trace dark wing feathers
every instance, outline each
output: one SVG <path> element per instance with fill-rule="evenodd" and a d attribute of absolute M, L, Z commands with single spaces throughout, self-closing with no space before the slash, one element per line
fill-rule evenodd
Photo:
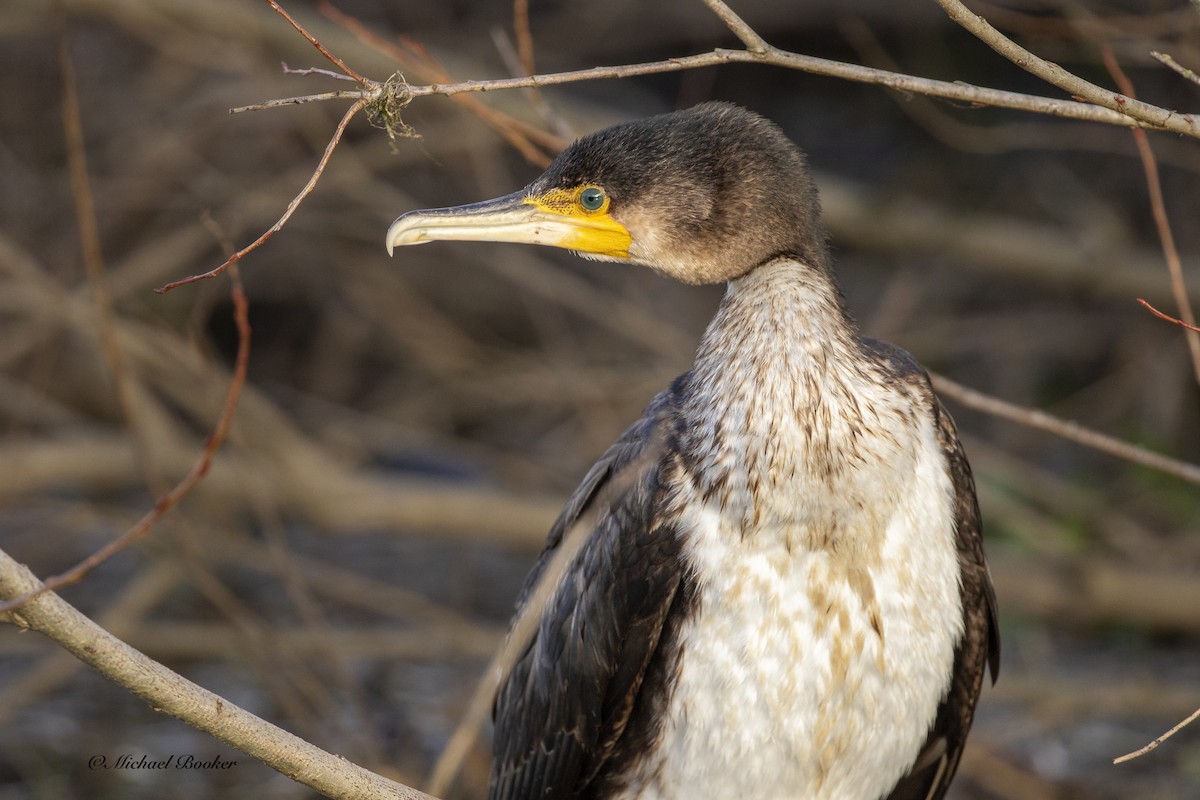
<path fill-rule="evenodd" d="M 942 800 L 959 764 L 985 673 L 989 668 L 994 682 L 998 674 L 1000 653 L 994 589 L 985 563 L 981 522 L 973 477 L 951 417 L 933 393 L 927 374 L 905 351 L 885 343 L 864 339 L 865 349 L 874 355 L 896 380 L 905 381 L 923 393 L 934 417 L 936 433 L 953 481 L 958 555 L 961 575 L 961 597 L 964 613 L 964 632 L 956 650 L 951 683 L 932 725 L 926 742 L 912 769 L 894 788 L 887 800 Z"/>
<path fill-rule="evenodd" d="M 576 524 L 587 524 L 593 530 L 567 568 L 549 602 L 533 640 L 500 688 L 495 705 L 495 749 L 490 800 L 577 798 L 601 768 L 627 723 L 637 690 L 656 647 L 680 580 L 678 537 L 656 517 L 662 490 L 660 474 L 673 446 L 676 396 L 674 390 L 658 395 L 638 422 L 631 426 L 588 473 L 551 529 L 547 546 L 527 580 L 518 605 L 522 606 L 553 554 Z"/>

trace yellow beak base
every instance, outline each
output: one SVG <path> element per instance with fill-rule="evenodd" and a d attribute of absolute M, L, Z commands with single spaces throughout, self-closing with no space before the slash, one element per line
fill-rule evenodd
<path fill-rule="evenodd" d="M 519 192 L 492 200 L 462 206 L 408 212 L 396 219 L 388 229 L 385 242 L 390 255 L 397 246 L 417 244 L 439 240 L 509 242 L 554 246 L 605 259 L 623 260 L 628 258 L 632 235 L 606 212 L 588 213 L 580 209 L 564 208 L 553 190 L 545 199 Z"/>

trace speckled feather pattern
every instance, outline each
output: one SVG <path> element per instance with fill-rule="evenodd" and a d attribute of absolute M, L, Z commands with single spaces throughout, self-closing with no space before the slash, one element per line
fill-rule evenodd
<path fill-rule="evenodd" d="M 704 797 L 812 798 L 879 800 L 916 761 L 949 683 L 955 649 L 963 630 L 951 482 L 936 434 L 928 390 L 919 374 L 898 374 L 889 362 L 867 357 L 850 326 L 815 309 L 829 307 L 831 287 L 802 264 L 782 259 L 734 282 L 705 338 L 683 403 L 682 469 L 671 481 L 670 513 L 679 515 L 688 570 L 696 579 L 696 609 L 680 631 L 680 655 L 658 744 L 626 777 L 616 797 L 664 800 Z"/>

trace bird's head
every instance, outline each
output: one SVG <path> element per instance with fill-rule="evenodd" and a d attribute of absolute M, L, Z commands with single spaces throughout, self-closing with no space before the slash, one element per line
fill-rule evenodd
<path fill-rule="evenodd" d="M 463 206 L 409 212 L 396 219 L 387 232 L 387 248 L 436 240 L 472 240 L 539 244 L 567 248 L 586 258 L 642 264 L 688 284 L 716 283 L 737 278 L 777 255 L 790 255 L 821 269 L 825 264 L 825 247 L 816 192 L 801 153 L 774 124 L 756 114 L 726 103 L 710 102 L 682 111 L 619 124 L 583 137 L 572 144 L 528 187 L 501 198 Z"/>

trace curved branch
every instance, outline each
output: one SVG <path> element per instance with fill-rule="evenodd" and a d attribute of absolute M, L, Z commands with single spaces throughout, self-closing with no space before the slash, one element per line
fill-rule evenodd
<path fill-rule="evenodd" d="M 42 633 L 111 680 L 140 697 L 156 710 L 168 713 L 328 797 L 361 800 L 365 798 L 388 798 L 392 800 L 435 800 L 430 796 L 378 775 L 324 750 L 254 715 L 186 679 L 119 640 L 54 593 L 42 593 L 43 585 L 31 572 L 0 549 L 0 597 L 9 598 L 35 593 L 36 599 L 6 616 L 8 622 Z"/>
<path fill-rule="evenodd" d="M 352 90 L 338 90 L 316 94 L 275 99 L 265 101 L 258 103 L 230 108 L 229 113 L 234 114 L 271 108 L 315 102 L 341 99 L 370 100 L 375 99 L 376 93 L 368 91 Z"/>
<path fill-rule="evenodd" d="M 1117 765 L 1139 757 L 1158 747 L 1161 743 L 1175 734 L 1180 730 L 1200 718 L 1200 707 L 1186 718 L 1178 723 L 1170 729 L 1143 747 L 1135 751 L 1114 759 L 1112 764 Z"/>
<path fill-rule="evenodd" d="M 1127 125 L 1158 128 L 1195 137 L 1200 135 L 1200 123 L 1195 115 L 1187 115 L 1153 105 L 1091 83 L 1077 76 L 1058 65 L 1037 56 L 1006 37 L 983 18 L 967 9 L 959 0 L 936 0 L 951 19 L 1007 59 L 1024 70 L 1085 101 L 1110 110 L 1128 119 Z"/>
<path fill-rule="evenodd" d="M 181 286 L 216 277 L 239 260 L 262 245 L 285 225 L 301 202 L 313 191 L 333 151 L 339 143 L 347 125 L 354 115 L 367 106 L 375 95 L 363 96 L 348 109 L 336 127 L 333 135 L 307 184 L 291 201 L 279 220 L 253 242 L 237 252 L 219 266 L 207 272 L 174 281 L 155 289 L 156 293 L 163 294 Z M 290 98 L 287 103 L 303 102 L 303 98 Z"/>
<path fill-rule="evenodd" d="M 1151 51 L 1151 56 L 1186 79 L 1196 84 L 1200 85 L 1200 77 L 1193 71 L 1180 65 L 1171 55 L 1156 51 Z"/>
<path fill-rule="evenodd" d="M 1132 133 L 1142 163 L 1153 217 L 1170 278 L 1172 289 L 1185 330 L 1185 338 L 1191 359 L 1195 380 L 1200 385 L 1200 335 L 1197 335 L 1196 317 L 1189 298 L 1181 260 L 1169 219 L 1163 194 L 1157 161 L 1145 132 L 1135 129 Z M 1111 46 L 1104 44 L 1102 50 L 1104 63 L 1122 91 L 1131 97 L 1135 96 L 1134 86 L 1117 61 Z"/>
<path fill-rule="evenodd" d="M 278 14 L 284 17 L 293 28 L 307 40 L 328 60 L 340 69 L 344 75 L 368 89 L 375 88 L 377 84 L 364 77 L 346 65 L 342 59 L 332 53 L 280 6 L 276 0 L 265 0 Z"/>
<path fill-rule="evenodd" d="M 805 55 L 770 47 L 762 54 L 744 50 L 717 49 L 707 53 L 636 64 L 594 68 L 508 79 L 470 81 L 409 87 L 410 96 L 445 95 L 550 86 L 589 80 L 621 78 L 686 70 L 731 63 L 755 63 L 776 66 L 864 83 L 882 85 L 895 90 L 918 93 L 967 103 L 1020 110 L 1060 117 L 1127 127 L 1163 127 L 1200 138 L 1200 126 L 1194 115 L 1181 115 L 1161 108 L 1162 115 L 1170 115 L 1175 122 L 1164 127 L 1097 104 L 1044 97 L 920 77 Z"/>

